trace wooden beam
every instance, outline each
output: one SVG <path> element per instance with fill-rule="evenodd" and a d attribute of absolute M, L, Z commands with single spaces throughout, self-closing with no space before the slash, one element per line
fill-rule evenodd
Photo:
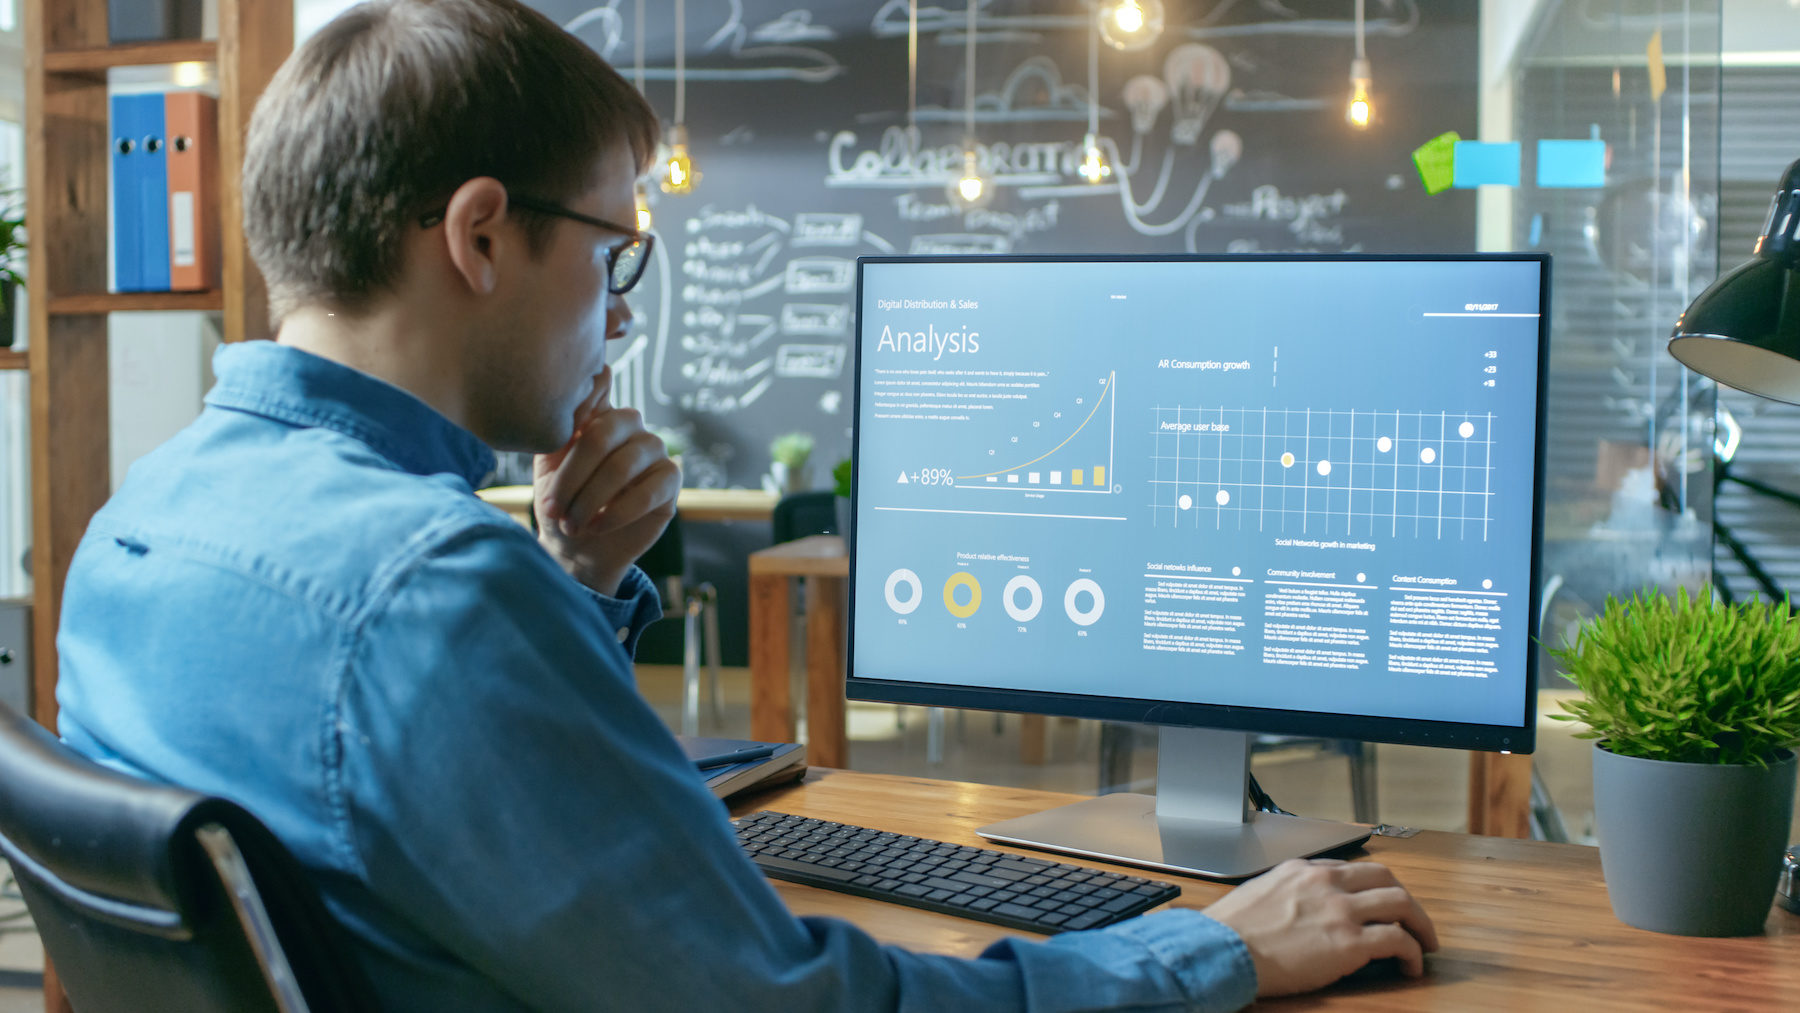
<path fill-rule="evenodd" d="M 219 73 L 221 90 L 219 108 L 222 262 L 222 285 L 224 292 L 224 339 L 229 342 L 272 337 L 267 289 L 251 258 L 245 236 L 242 179 L 246 132 L 256 101 L 294 45 L 292 0 L 221 0 L 219 7 Z"/>
<path fill-rule="evenodd" d="M 1473 834 L 1524 839 L 1530 838 L 1530 801 L 1532 770 L 1532 756 L 1517 754 L 1470 753 L 1469 832 Z"/>

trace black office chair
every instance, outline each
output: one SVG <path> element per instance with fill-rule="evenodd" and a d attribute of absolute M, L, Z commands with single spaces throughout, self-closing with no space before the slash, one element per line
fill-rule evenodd
<path fill-rule="evenodd" d="M 50 959 L 73 1005 L 81 1013 L 141 1013 L 154 1010 L 209 1013 L 375 1010 L 374 995 L 341 927 L 332 919 L 296 860 L 252 814 L 225 800 L 120 774 L 82 758 L 18 712 L 0 703 L 0 850 L 10 864 Z"/>
<path fill-rule="evenodd" d="M 681 619 L 683 626 L 683 698 L 681 718 L 681 734 L 692 736 L 699 733 L 700 676 L 703 644 L 706 657 L 708 710 L 715 724 L 722 720 L 719 671 L 721 655 L 717 592 L 710 582 L 692 582 L 686 554 L 681 515 L 677 513 L 657 541 L 637 562 L 658 588 L 664 619 Z"/>
<path fill-rule="evenodd" d="M 838 534 L 837 495 L 828 490 L 787 494 L 778 500 L 771 514 L 772 542 L 778 544 L 809 536 Z"/>

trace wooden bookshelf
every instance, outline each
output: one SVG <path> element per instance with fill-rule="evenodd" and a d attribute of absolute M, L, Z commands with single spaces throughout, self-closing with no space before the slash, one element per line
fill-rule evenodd
<path fill-rule="evenodd" d="M 20 371 L 25 370 L 29 367 L 28 353 L 22 350 L 7 348 L 9 349 L 0 349 L 0 371 Z"/>
<path fill-rule="evenodd" d="M 130 311 L 222 311 L 226 305 L 222 290 L 194 292 L 157 292 L 101 293 L 51 296 L 48 311 L 52 317 L 96 314 Z"/>
<path fill-rule="evenodd" d="M 215 63 L 219 57 L 219 45 L 213 40 L 180 40 L 167 42 L 137 43 L 114 46 L 87 47 L 49 51 L 44 54 L 43 66 L 46 73 L 64 75 L 103 75 L 107 69 L 118 67 L 159 65 L 189 62 Z"/>
<path fill-rule="evenodd" d="M 221 312 L 227 341 L 266 335 L 266 301 L 243 239 L 238 185 L 243 132 L 255 99 L 293 45 L 292 0 L 219 0 L 218 40 L 108 45 L 106 0 L 29 0 L 24 6 L 28 214 L 34 237 L 28 264 L 31 345 L 39 352 L 26 363 L 31 375 L 33 524 L 34 638 L 33 708 L 36 718 L 54 728 L 56 657 L 53 647 L 63 580 L 70 558 L 88 520 L 110 492 L 106 313 L 121 311 L 193 310 Z M 217 292 L 107 294 L 109 127 L 106 73 L 109 68 L 200 61 L 216 64 L 220 93 L 221 225 L 224 286 Z"/>

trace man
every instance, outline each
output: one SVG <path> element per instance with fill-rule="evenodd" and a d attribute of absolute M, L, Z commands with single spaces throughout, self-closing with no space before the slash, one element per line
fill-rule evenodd
<path fill-rule="evenodd" d="M 631 320 L 623 296 L 641 274 L 651 240 L 631 229 L 633 183 L 650 158 L 657 124 L 643 99 L 587 48 L 514 0 L 382 0 L 352 9 L 308 40 L 275 77 L 251 124 L 244 184 L 251 249 L 270 286 L 279 340 L 222 349 L 206 409 L 192 426 L 140 462 L 90 527 L 71 568 L 60 635 L 62 734 L 78 750 L 124 770 L 235 798 L 263 818 L 304 863 L 351 934 L 385 1006 L 421 1010 L 652 1010 L 1237 1008 L 1254 997 L 1318 988 L 1375 957 L 1398 956 L 1414 975 L 1435 940 L 1430 921 L 1387 871 L 1374 863 L 1290 863 L 1201 912 L 1182 909 L 1042 942 L 1011 939 L 972 961 L 886 949 L 845 922 L 795 919 L 737 847 L 727 821 L 670 735 L 634 691 L 629 649 L 660 608 L 635 560 L 672 515 L 678 473 L 635 413 L 611 407 L 603 349 Z M 490 448 L 534 451 L 538 541 L 470 493 L 494 460 Z"/>

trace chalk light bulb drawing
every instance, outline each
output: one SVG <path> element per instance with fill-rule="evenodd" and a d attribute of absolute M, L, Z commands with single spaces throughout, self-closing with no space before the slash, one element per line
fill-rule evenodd
<path fill-rule="evenodd" d="M 1133 51 L 1145 48 L 1159 37 L 1164 26 L 1164 12 L 1161 0 L 1107 0 L 1099 4 L 1096 15 L 1101 39 L 1116 50 Z"/>
<path fill-rule="evenodd" d="M 1085 135 L 1083 142 L 1083 159 L 1078 169 L 1081 176 L 1089 182 L 1097 184 L 1112 176 L 1112 169 L 1100 144 L 1097 134 L 1091 132 Z"/>
<path fill-rule="evenodd" d="M 1230 64 L 1215 48 L 1199 43 L 1187 43 L 1171 51 L 1164 63 L 1164 77 L 1169 89 L 1174 119 L 1172 134 L 1175 143 L 1190 145 L 1197 142 L 1208 118 L 1229 91 L 1231 80 Z"/>
<path fill-rule="evenodd" d="M 1148 134 L 1169 99 L 1169 88 L 1161 79 L 1148 75 L 1137 75 L 1126 82 L 1123 91 L 1123 98 L 1130 113 L 1133 131 L 1138 134 Z"/>
<path fill-rule="evenodd" d="M 1209 173 L 1214 178 L 1223 178 L 1242 157 L 1243 145 L 1241 137 L 1232 130 L 1220 130 L 1214 134 L 1209 144 L 1211 158 Z"/>

